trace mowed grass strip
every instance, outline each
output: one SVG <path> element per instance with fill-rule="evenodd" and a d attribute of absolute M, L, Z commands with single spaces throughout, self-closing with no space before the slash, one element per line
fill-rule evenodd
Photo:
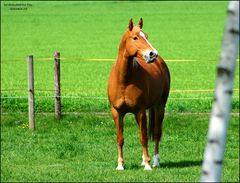
<path fill-rule="evenodd" d="M 60 122 L 54 121 L 54 116 L 50 114 L 46 115 L 40 114 L 36 115 L 37 130 L 33 132 L 28 130 L 27 115 L 17 115 L 12 115 L 2 116 L 1 121 L 1 145 L 2 149 L 1 156 L 1 181 L 88 181 L 116 181 L 121 182 L 136 181 L 134 182 L 165 181 L 175 182 L 184 181 L 198 181 L 201 174 L 201 167 L 207 132 L 209 115 L 181 115 L 167 114 L 164 123 L 164 133 L 161 145 L 160 144 L 161 167 L 150 172 L 146 171 L 140 166 L 141 162 L 142 149 L 139 137 L 139 129 L 132 114 L 125 117 L 124 135 L 125 137 L 124 154 L 126 171 L 120 172 L 115 170 L 117 163 L 117 148 L 115 140 L 115 127 L 110 115 L 94 115 L 88 114 L 72 115 L 68 114 L 63 116 Z M 239 147 L 239 124 L 238 122 L 239 116 L 232 116 L 228 131 L 227 144 L 223 167 L 223 181 L 237 182 L 239 179 L 239 165 L 238 161 Z M 154 142 L 149 142 L 149 151 L 152 158 L 153 154 Z"/>

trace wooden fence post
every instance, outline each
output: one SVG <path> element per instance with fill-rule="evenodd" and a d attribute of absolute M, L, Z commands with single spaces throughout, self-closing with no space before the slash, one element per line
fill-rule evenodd
<path fill-rule="evenodd" d="M 28 97 L 29 113 L 29 128 L 33 130 L 35 129 L 35 122 L 34 105 L 34 77 L 33 60 L 33 56 L 31 55 L 27 57 L 28 67 Z"/>
<path fill-rule="evenodd" d="M 55 94 L 55 117 L 58 119 L 60 119 L 61 113 L 61 104 L 60 87 L 60 52 L 54 52 L 54 78 Z"/>

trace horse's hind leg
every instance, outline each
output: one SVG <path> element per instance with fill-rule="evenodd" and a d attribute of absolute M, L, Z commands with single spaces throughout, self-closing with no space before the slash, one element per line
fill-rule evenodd
<path fill-rule="evenodd" d="M 136 113 L 138 114 L 134 114 L 135 118 L 136 121 L 139 127 L 140 127 L 139 123 L 139 119 L 140 120 L 138 116 L 140 114 Z M 142 161 L 141 166 L 145 166 L 145 157 L 143 152 L 142 157 Z"/>
<path fill-rule="evenodd" d="M 158 167 L 160 166 L 160 162 L 159 147 L 159 143 L 161 139 L 162 135 L 163 128 L 162 130 L 163 122 L 163 120 L 165 111 L 164 106 L 156 106 L 155 108 L 154 106 L 155 113 L 154 111 L 155 115 L 154 130 L 154 134 L 153 134 L 154 136 L 155 146 L 153 160 L 153 167 Z"/>
<path fill-rule="evenodd" d="M 118 150 L 118 165 L 116 169 L 119 170 L 124 170 L 123 161 L 124 163 L 123 158 L 123 153 L 122 148 L 124 143 L 123 130 L 123 115 L 116 110 L 116 109 L 112 107 L 111 109 L 112 115 L 113 118 L 115 123 L 116 129 L 117 142 Z"/>
<path fill-rule="evenodd" d="M 142 157 L 144 162 L 142 162 L 142 165 L 144 165 L 144 170 L 151 170 L 150 161 L 150 159 L 148 153 L 148 144 L 147 127 L 147 122 L 146 111 L 143 109 L 136 113 L 135 114 L 135 118 L 140 128 L 140 141 L 142 145 L 143 149 L 143 155 Z"/>
<path fill-rule="evenodd" d="M 145 110 L 143 110 L 139 111 L 136 115 L 135 113 L 135 117 L 139 125 L 140 129 L 140 141 L 143 147 L 143 158 L 145 165 L 144 163 L 145 167 L 144 170 L 151 170 L 149 154 L 148 153 L 148 144 L 147 127 L 147 123 L 146 114 Z"/>

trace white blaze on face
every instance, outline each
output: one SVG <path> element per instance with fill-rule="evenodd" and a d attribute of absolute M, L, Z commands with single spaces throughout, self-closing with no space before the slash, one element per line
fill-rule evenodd
<path fill-rule="evenodd" d="M 151 48 L 151 49 L 157 53 L 157 51 L 146 38 L 144 33 L 142 32 L 140 32 L 140 36 L 144 38 L 144 39 Z"/>
<path fill-rule="evenodd" d="M 156 58 L 158 54 L 157 50 L 156 50 L 146 38 L 144 33 L 142 32 L 139 33 L 139 34 L 146 42 L 149 46 L 150 46 L 151 50 L 148 50 L 144 51 L 143 56 L 147 63 L 149 63 L 153 62 Z"/>

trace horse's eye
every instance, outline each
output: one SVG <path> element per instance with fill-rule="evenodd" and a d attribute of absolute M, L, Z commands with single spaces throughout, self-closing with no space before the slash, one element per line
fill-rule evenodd
<path fill-rule="evenodd" d="M 134 36 L 136 37 L 133 37 L 134 40 L 138 40 L 138 37 Z"/>

